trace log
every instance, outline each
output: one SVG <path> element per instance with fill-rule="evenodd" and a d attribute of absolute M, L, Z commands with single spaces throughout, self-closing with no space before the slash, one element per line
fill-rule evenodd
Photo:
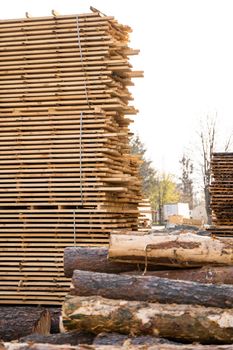
<path fill-rule="evenodd" d="M 124 345 L 127 341 L 127 345 L 145 345 L 166 344 L 178 344 L 176 341 L 176 343 L 163 338 L 156 338 L 152 336 L 147 335 L 145 336 L 140 336 L 134 337 L 123 334 L 117 333 L 111 332 L 113 333 L 101 333 L 96 336 L 93 342 L 93 345 Z"/>
<path fill-rule="evenodd" d="M 188 345 L 173 345 L 169 344 L 149 345 L 130 345 L 126 344 L 122 346 L 118 345 L 113 346 L 113 345 L 107 346 L 109 345 L 86 345 L 72 346 L 67 344 L 63 345 L 46 344 L 34 343 L 36 344 L 28 343 L 5 343 L 1 345 L 0 350 L 232 350 L 232 345 L 202 345 L 198 344 Z"/>
<path fill-rule="evenodd" d="M 143 272 L 137 270 L 124 272 L 123 274 L 132 275 L 136 275 L 155 276 L 163 278 L 168 278 L 174 280 L 180 280 L 197 282 L 201 283 L 224 284 L 233 284 L 233 266 L 219 266 L 221 267 L 213 266 L 206 266 L 208 267 L 197 268 L 181 269 L 177 269 L 158 271 L 146 271 L 143 275 Z"/>
<path fill-rule="evenodd" d="M 61 307 L 48 307 L 48 310 L 50 314 L 51 318 L 51 326 L 50 333 L 52 334 L 61 332 L 60 331 L 59 325 L 60 321 L 61 311 Z"/>
<path fill-rule="evenodd" d="M 188 341 L 192 342 L 197 341 L 203 343 L 232 343 L 233 339 L 233 309 L 225 309 L 192 305 L 162 304 L 137 301 L 116 300 L 103 298 L 99 296 L 87 297 L 67 296 L 64 303 L 62 312 L 63 326 L 66 331 L 76 330 L 77 331 L 89 331 L 97 334 L 103 332 L 117 332 L 125 334 L 138 335 L 150 335 L 177 340 Z"/>
<path fill-rule="evenodd" d="M 108 261 L 108 247 L 91 248 L 93 247 L 67 247 L 64 251 L 64 273 L 66 277 L 72 277 L 74 270 L 81 270 L 97 272 L 112 273 L 118 273 L 133 270 L 135 270 L 135 264 L 128 264 Z"/>
<path fill-rule="evenodd" d="M 2 343 L 0 346 L 0 350 L 232 350 L 232 345 L 208 345 L 194 344 L 178 345 L 166 344 L 144 345 L 129 345 L 126 340 L 126 344 L 122 345 L 83 345 L 73 346 L 68 344 L 60 345 L 51 344 L 35 343 Z"/>
<path fill-rule="evenodd" d="M 168 266 L 187 267 L 209 265 L 209 264 L 218 265 L 233 265 L 233 240 L 229 239 L 222 239 L 196 235 L 196 234 L 187 233 L 185 234 L 175 235 L 157 236 L 152 234 L 144 235 L 132 235 L 112 234 L 110 238 L 109 257 L 111 261 L 127 262 L 132 264 L 133 262 L 138 263 L 142 262 Z"/>
<path fill-rule="evenodd" d="M 34 333 L 45 334 L 43 335 L 49 334 L 51 326 L 51 317 L 49 311 L 46 309 L 41 307 L 23 306 L 0 306 L 0 338 L 4 341 L 9 341 L 14 340 L 27 335 Z"/>
<path fill-rule="evenodd" d="M 76 270 L 73 275 L 70 295 L 85 296 L 91 296 L 98 295 L 107 298 L 114 299 L 133 300 L 164 303 L 191 304 L 224 308 L 233 308 L 233 286 L 227 285 L 221 285 L 205 284 L 187 281 L 179 281 L 171 280 L 154 276 L 137 276 L 113 274 L 97 273 L 86 271 L 80 271 Z"/>
<path fill-rule="evenodd" d="M 35 333 L 22 338 L 18 339 L 18 342 L 23 343 L 30 343 L 28 342 L 39 343 L 60 344 L 68 344 L 72 345 L 85 344 L 92 344 L 93 341 L 95 336 L 93 334 L 84 332 L 68 332 L 66 333 L 60 333 L 47 335 L 43 335 Z"/>

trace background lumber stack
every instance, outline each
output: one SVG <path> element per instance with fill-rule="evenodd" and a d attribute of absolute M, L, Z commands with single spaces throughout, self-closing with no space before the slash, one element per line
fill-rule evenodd
<path fill-rule="evenodd" d="M 233 153 L 224 152 L 226 153 L 215 153 L 213 154 L 211 163 L 212 175 L 213 180 L 210 188 L 211 196 L 212 219 L 213 225 L 210 230 L 213 234 L 220 235 L 233 236 Z"/>
<path fill-rule="evenodd" d="M 132 85 L 131 78 L 141 76 L 142 72 L 133 72 L 127 56 L 139 53 L 129 48 L 128 43 L 130 28 L 119 24 L 113 17 L 103 16 L 95 12 L 87 14 L 41 18 L 31 18 L 0 21 L 0 220 L 0 249 L 2 253 L 0 259 L 0 303 L 49 304 L 60 304 L 69 284 L 63 274 L 62 259 L 64 246 L 74 245 L 107 245 L 110 230 L 137 230 L 139 222 L 138 204 L 141 200 L 140 183 L 138 176 L 138 159 L 130 154 L 129 143 L 130 132 L 128 127 L 131 121 L 126 115 L 137 113 L 129 103 L 132 98 L 127 86 Z"/>

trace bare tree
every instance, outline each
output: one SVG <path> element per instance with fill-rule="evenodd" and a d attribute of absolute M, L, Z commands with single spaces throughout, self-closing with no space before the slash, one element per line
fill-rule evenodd
<path fill-rule="evenodd" d="M 207 117 L 206 121 L 206 125 L 201 124 L 200 137 L 201 143 L 202 159 L 201 163 L 204 192 L 205 202 L 205 206 L 208 220 L 208 224 L 212 224 L 211 199 L 210 193 L 211 175 L 211 161 L 212 155 L 214 151 L 216 138 L 216 118 L 211 118 Z"/>
<path fill-rule="evenodd" d="M 228 139 L 225 144 L 224 151 L 227 152 L 229 151 L 232 143 L 232 138 L 233 134 L 231 133 Z"/>
<path fill-rule="evenodd" d="M 187 154 L 183 154 L 182 159 L 179 161 L 181 165 L 181 169 L 182 173 L 180 178 L 181 182 L 180 188 L 181 194 L 181 198 L 182 202 L 189 203 L 189 208 L 193 210 L 193 182 L 192 178 L 193 170 L 193 163 L 189 156 Z"/>

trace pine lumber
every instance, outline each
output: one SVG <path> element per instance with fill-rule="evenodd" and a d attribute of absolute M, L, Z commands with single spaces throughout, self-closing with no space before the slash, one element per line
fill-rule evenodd
<path fill-rule="evenodd" d="M 224 284 L 233 284 L 233 266 L 220 266 L 222 267 L 214 266 L 205 266 L 207 267 L 198 268 L 178 269 L 154 271 L 148 271 L 144 272 L 136 270 L 124 272 L 123 274 L 132 275 L 156 276 L 162 278 L 166 278 L 174 280 L 179 280 L 195 282 L 201 283 Z"/>
<path fill-rule="evenodd" d="M 63 275 L 63 249 L 68 246 L 106 246 L 109 241 L 109 234 L 114 230 L 137 230 L 140 224 L 138 205 L 142 197 L 138 168 L 139 162 L 137 157 L 131 155 L 129 141 L 131 134 L 129 126 L 132 121 L 129 116 L 138 112 L 131 104 L 132 97 L 129 87 L 133 85 L 132 78 L 142 76 L 142 72 L 133 70 L 128 56 L 140 53 L 128 47 L 131 28 L 120 24 L 114 17 L 95 12 L 64 16 L 0 20 L 0 250 L 3 254 L 0 258 L 0 304 L 45 305 L 60 305 L 69 289 L 70 280 Z"/>
<path fill-rule="evenodd" d="M 155 276 L 148 276 L 126 275 L 99 273 L 86 271 L 75 270 L 73 275 L 70 295 L 83 296 L 90 296 L 99 295 L 105 298 L 125 300 L 132 300 L 145 301 L 159 303 L 193 304 L 223 308 L 233 308 L 233 286 L 229 285 L 218 285 L 208 284 L 186 281 L 177 281 Z"/>
<path fill-rule="evenodd" d="M 198 235 L 190 233 L 184 233 L 186 234 L 159 236 L 151 234 L 147 235 L 130 235 L 112 234 L 110 239 L 109 252 L 109 257 L 111 261 L 115 261 L 131 263 L 133 262 L 137 263 L 148 262 L 159 265 L 183 267 L 193 267 L 213 264 L 214 265 L 233 265 L 233 241 L 229 239 L 227 240 Z"/>
<path fill-rule="evenodd" d="M 0 338 L 4 341 L 9 341 L 17 339 L 21 337 L 26 336 L 32 333 L 37 333 L 43 335 L 47 335 L 50 333 L 51 325 L 51 318 L 50 313 L 47 309 L 39 307 L 19 306 L 21 307 L 14 306 L 10 307 L 6 306 L 0 306 Z"/>
<path fill-rule="evenodd" d="M 232 178 L 233 172 L 233 152 L 219 152 L 217 153 L 213 153 L 211 161 L 211 171 L 212 181 L 210 187 L 211 198 L 212 220 L 213 226 L 208 229 L 214 235 L 218 236 L 233 237 L 232 201 L 233 203 L 233 182 Z"/>
<path fill-rule="evenodd" d="M 192 342 L 197 341 L 203 343 L 216 343 L 214 342 L 229 344 L 233 342 L 233 310 L 193 305 L 162 304 L 137 301 L 116 300 L 103 298 L 99 296 L 85 297 L 69 297 L 64 301 L 62 314 L 63 326 L 66 331 L 74 330 L 79 331 L 86 330 L 97 334 L 103 332 L 117 332 L 126 334 L 141 335 L 148 335 Z"/>

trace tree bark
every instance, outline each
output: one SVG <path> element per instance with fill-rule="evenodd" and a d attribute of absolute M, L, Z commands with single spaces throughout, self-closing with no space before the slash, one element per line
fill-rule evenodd
<path fill-rule="evenodd" d="M 59 323 L 60 323 L 61 311 L 61 307 L 50 307 L 50 306 L 47 308 L 50 314 L 51 318 L 51 327 L 50 332 L 51 334 L 58 333 L 60 332 Z"/>
<path fill-rule="evenodd" d="M 71 295 L 84 296 L 93 296 L 98 295 L 107 298 L 114 299 L 133 300 L 164 303 L 191 304 L 224 308 L 233 308 L 233 286 L 227 285 L 221 285 L 205 284 L 187 281 L 179 281 L 171 280 L 154 276 L 137 276 L 113 274 L 96 273 L 92 272 L 75 270 L 73 276 L 71 290 Z"/>
<path fill-rule="evenodd" d="M 85 344 L 92 344 L 93 341 L 95 336 L 93 334 L 84 332 L 69 332 L 67 333 L 61 333 L 46 335 L 37 334 L 35 333 L 22 338 L 18 339 L 18 342 L 23 343 L 30 343 L 28 342 L 39 343 L 60 344 L 68 344 L 72 345 Z"/>
<path fill-rule="evenodd" d="M 146 345 L 167 344 L 173 344 L 177 345 L 178 343 L 177 342 L 173 342 L 163 338 L 156 338 L 152 336 L 148 335 L 144 336 L 131 337 L 127 335 L 118 333 L 112 333 L 101 333 L 96 336 L 93 342 L 93 345 L 124 345 L 127 341 L 127 345 Z"/>
<path fill-rule="evenodd" d="M 207 308 L 195 305 L 184 305 L 151 303 L 136 301 L 117 300 L 107 299 L 98 296 L 90 297 L 74 297 L 68 296 L 63 305 L 63 326 L 66 331 L 76 330 L 77 331 L 89 331 L 97 334 L 103 332 L 117 332 L 125 334 L 138 335 L 150 335 L 177 340 L 206 343 L 232 343 L 233 339 L 233 310 L 229 309 L 225 310 L 218 308 L 209 307 Z"/>
<path fill-rule="evenodd" d="M 148 262 L 154 264 L 170 266 L 185 267 L 200 266 L 212 264 L 217 265 L 233 265 L 233 240 L 225 240 L 188 233 L 177 235 L 159 236 L 151 234 L 147 235 L 132 235 L 112 234 L 110 238 L 109 257 L 111 261 L 116 261 L 133 263 Z"/>
<path fill-rule="evenodd" d="M 223 284 L 233 284 L 233 266 L 226 266 L 216 267 L 206 266 L 208 267 L 197 268 L 181 269 L 177 269 L 158 271 L 146 271 L 144 275 L 147 276 L 156 276 L 162 278 L 168 278 L 174 280 L 180 280 L 196 282 L 200 283 Z M 132 271 L 125 272 L 122 274 L 129 275 L 142 275 L 144 272 L 136 270 Z"/>
<path fill-rule="evenodd" d="M 2 343 L 0 346 L 0 350 L 232 350 L 232 345 L 202 345 L 198 344 L 176 345 L 167 344 L 147 345 L 128 345 L 128 343 L 124 345 L 88 345 L 82 345 L 74 346 L 67 344 L 62 345 L 34 343 Z"/>
<path fill-rule="evenodd" d="M 0 306 L 0 339 L 4 341 L 11 341 L 30 334 L 35 332 L 43 335 L 49 334 L 51 326 L 51 319 L 49 311 L 47 309 L 43 308 L 27 306 Z"/>
<path fill-rule="evenodd" d="M 114 273 L 118 273 L 133 270 L 135 270 L 135 264 L 129 265 L 131 264 L 120 263 L 116 262 L 112 262 L 108 260 L 108 248 L 104 247 L 97 248 L 85 247 L 67 247 L 64 251 L 64 272 L 66 277 L 72 277 L 74 270 L 81 270 L 97 272 Z"/>

